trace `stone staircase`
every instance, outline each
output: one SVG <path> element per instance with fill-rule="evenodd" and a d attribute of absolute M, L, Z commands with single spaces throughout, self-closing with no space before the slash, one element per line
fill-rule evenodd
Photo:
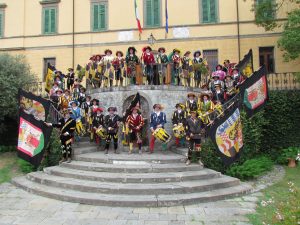
<path fill-rule="evenodd" d="M 63 163 L 58 166 L 45 168 L 44 171 L 30 173 L 25 176 L 14 178 L 11 183 L 29 192 L 51 198 L 72 202 L 95 205 L 112 206 L 141 207 L 157 207 L 189 204 L 219 200 L 236 196 L 247 193 L 251 190 L 251 186 L 240 182 L 238 179 L 226 176 L 218 172 L 204 168 L 197 164 L 185 165 L 185 157 L 170 151 L 164 152 L 157 152 L 151 155 L 144 153 L 142 155 L 134 154 L 128 155 L 125 151 L 115 155 L 111 150 L 107 156 L 101 151 L 97 152 L 96 146 L 84 140 L 74 146 L 74 160 L 70 163 Z M 186 149 L 177 149 L 178 153 L 185 154 Z"/>

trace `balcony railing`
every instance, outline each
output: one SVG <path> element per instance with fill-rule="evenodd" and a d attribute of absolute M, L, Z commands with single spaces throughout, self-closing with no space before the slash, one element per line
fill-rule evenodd
<path fill-rule="evenodd" d="M 289 72 L 291 73 L 276 73 L 268 74 L 268 84 L 269 90 L 300 90 L 300 76 L 298 77 L 293 73 Z"/>

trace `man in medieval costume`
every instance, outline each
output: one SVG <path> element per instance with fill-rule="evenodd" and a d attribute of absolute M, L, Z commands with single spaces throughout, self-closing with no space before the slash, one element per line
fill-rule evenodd
<path fill-rule="evenodd" d="M 76 122 L 76 128 L 77 138 L 79 141 L 79 136 L 83 136 L 85 134 L 85 130 L 82 123 L 81 109 L 80 109 L 78 101 L 75 100 L 70 102 L 70 109 L 72 113 L 71 116 Z"/>
<path fill-rule="evenodd" d="M 169 63 L 168 57 L 166 53 L 166 49 L 164 47 L 160 47 L 158 50 L 159 54 L 158 53 L 157 58 L 156 60 L 158 64 L 158 69 L 160 84 L 165 84 L 165 80 L 167 72 L 167 67 L 168 61 Z"/>
<path fill-rule="evenodd" d="M 70 94 L 70 90 L 69 89 L 65 89 L 64 94 L 59 97 L 58 100 L 58 104 L 60 109 L 65 109 L 69 107 L 69 103 L 73 100 Z"/>
<path fill-rule="evenodd" d="M 104 86 L 107 87 L 108 87 L 108 81 L 110 87 L 113 87 L 114 75 L 112 63 L 114 59 L 114 55 L 113 57 L 112 52 L 110 49 L 106 49 L 104 53 L 106 55 L 101 59 L 102 71 L 102 72 L 104 80 Z"/>
<path fill-rule="evenodd" d="M 185 107 L 183 104 L 179 103 L 175 105 L 176 110 L 173 112 L 172 119 L 173 128 L 182 129 L 182 128 L 184 129 L 180 131 L 183 132 L 184 132 L 187 115 L 186 114 Z M 175 143 L 178 148 L 180 145 L 184 146 L 185 142 L 185 137 L 175 137 Z"/>
<path fill-rule="evenodd" d="M 68 68 L 68 74 L 66 75 L 67 81 L 67 89 L 71 90 L 73 87 L 73 86 L 75 79 L 74 69 L 72 68 Z"/>
<path fill-rule="evenodd" d="M 190 111 L 197 111 L 198 109 L 198 104 L 196 99 L 196 95 L 193 93 L 188 93 L 187 97 L 188 99 L 186 101 L 185 106 L 187 114 L 187 116 L 190 116 Z"/>
<path fill-rule="evenodd" d="M 123 86 L 123 76 L 125 63 L 125 59 L 123 57 L 123 52 L 121 51 L 117 51 L 116 54 L 116 56 L 112 63 L 114 68 L 115 74 L 115 79 L 116 83 L 115 86 Z"/>
<path fill-rule="evenodd" d="M 136 51 L 135 47 L 129 47 L 128 50 L 127 55 L 125 59 L 127 67 L 127 76 L 129 79 L 131 84 L 136 84 L 136 65 L 139 64 L 139 60 L 137 56 L 136 55 Z"/>
<path fill-rule="evenodd" d="M 103 109 L 99 107 L 99 108 L 96 109 L 96 113 L 93 115 L 92 120 L 92 128 L 93 128 L 91 132 L 93 132 L 95 139 L 95 141 L 97 145 L 97 149 L 99 150 L 101 145 L 102 139 L 105 138 L 106 131 L 104 127 L 104 120 Z"/>
<path fill-rule="evenodd" d="M 138 146 L 139 152 L 139 154 L 142 154 L 142 129 L 144 125 L 144 120 L 141 114 L 139 107 L 134 107 L 133 109 L 132 107 L 132 112 L 127 118 L 125 123 L 128 128 L 129 142 L 129 154 L 131 154 L 133 150 L 133 146 L 135 139 Z"/>
<path fill-rule="evenodd" d="M 114 145 L 114 153 L 118 153 L 117 148 L 118 150 L 118 135 L 119 125 L 121 121 L 121 118 L 116 114 L 117 110 L 117 108 L 115 107 L 109 107 L 108 110 L 109 114 L 105 116 L 104 122 L 105 128 L 107 132 L 106 142 L 105 149 L 105 154 L 108 154 L 110 144 L 112 139 L 113 139 Z"/>
<path fill-rule="evenodd" d="M 195 87 L 199 88 L 201 83 L 201 65 L 203 62 L 203 58 L 201 56 L 201 52 L 202 51 L 198 50 L 194 52 L 193 66 L 194 70 L 194 83 Z"/>
<path fill-rule="evenodd" d="M 175 48 L 173 51 L 172 61 L 173 63 L 173 67 L 174 81 L 174 85 L 178 85 L 179 87 L 180 83 L 180 65 L 181 61 L 180 50 Z"/>
<path fill-rule="evenodd" d="M 145 72 L 144 72 L 147 78 L 147 81 L 148 85 L 153 85 L 154 83 L 154 75 L 153 64 L 155 64 L 155 59 L 153 53 L 151 53 L 152 49 L 150 46 L 147 46 L 142 49 L 143 53 L 142 57 L 144 65 L 145 65 Z"/>
<path fill-rule="evenodd" d="M 186 138 L 189 142 L 188 155 L 186 163 L 189 166 L 191 162 L 194 157 L 202 167 L 203 165 L 203 164 L 200 159 L 201 143 L 201 136 L 203 132 L 203 130 L 202 130 L 204 127 L 202 122 L 201 119 L 197 118 L 197 112 L 195 111 L 191 111 L 191 117 L 187 119 L 186 124 Z"/>
<path fill-rule="evenodd" d="M 63 118 L 61 118 L 57 124 L 48 123 L 44 123 L 48 126 L 50 126 L 61 129 L 60 130 L 60 138 L 62 154 L 63 157 L 60 163 L 67 161 L 67 164 L 71 162 L 72 151 L 72 147 L 71 146 L 72 142 L 73 134 L 76 128 L 76 121 L 70 117 L 70 113 L 68 109 L 64 109 L 62 112 L 63 116 Z"/>
<path fill-rule="evenodd" d="M 183 86 L 187 86 L 190 87 L 190 70 L 192 63 L 192 61 L 190 57 L 191 52 L 189 51 L 187 51 L 182 58 L 182 73 L 183 71 L 182 78 L 183 78 L 182 81 Z"/>
<path fill-rule="evenodd" d="M 214 109 L 214 104 L 211 100 L 211 96 L 207 93 L 201 93 L 199 98 L 198 101 L 198 114 L 204 124 L 207 125 L 210 123 L 210 116 L 209 118 L 210 113 L 212 113 Z"/>

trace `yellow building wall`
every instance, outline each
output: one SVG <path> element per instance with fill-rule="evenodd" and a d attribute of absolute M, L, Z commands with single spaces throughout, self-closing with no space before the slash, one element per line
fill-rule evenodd
<path fill-rule="evenodd" d="M 140 41 L 135 17 L 133 0 L 108 0 L 108 30 L 103 32 L 91 32 L 91 3 L 95 0 L 77 0 L 75 6 L 75 56 L 74 60 L 75 66 L 79 64 L 84 65 L 91 55 L 102 53 L 108 48 L 114 51 L 119 50 L 126 52 L 128 46 L 135 46 L 138 50 L 138 55 L 142 54 L 141 50 L 146 44 L 151 32 L 157 40 L 153 48 L 164 46 L 169 53 L 175 46 L 183 51 L 189 50 L 193 51 L 199 49 L 204 50 L 217 49 L 220 63 L 225 59 L 230 59 L 234 62 L 238 61 L 237 16 L 236 0 L 218 0 L 219 9 L 218 16 L 219 24 L 204 24 L 200 23 L 201 14 L 199 4 L 201 0 L 169 0 L 168 10 L 169 16 L 169 35 L 165 37 L 165 0 L 161 1 L 161 28 L 144 28 Z M 40 0 L 0 0 L 7 5 L 5 9 L 5 37 L 0 39 L 0 50 L 9 52 L 13 54 L 25 54 L 34 72 L 42 80 L 43 58 L 56 57 L 56 67 L 64 72 L 68 67 L 72 67 L 73 60 L 72 55 L 72 46 L 73 42 L 72 31 L 72 0 L 62 0 L 57 4 L 58 10 L 58 35 L 42 35 L 42 9 L 44 5 L 40 5 Z M 269 32 L 254 24 L 254 14 L 251 10 L 254 0 L 239 0 L 240 36 L 241 34 L 240 45 L 241 58 L 252 47 L 254 54 L 254 65 L 257 69 L 259 65 L 259 47 L 268 46 L 274 46 L 275 52 L 275 72 L 287 72 L 300 71 L 300 60 L 287 63 L 283 62 L 282 53 L 277 47 L 276 41 L 278 40 L 282 27 Z M 172 35 L 174 27 L 185 27 L 189 29 L 189 38 L 176 38 Z M 133 31 L 133 39 L 128 42 L 120 42 L 118 36 L 120 31 Z M 279 19 L 286 18 L 286 12 L 291 10 L 296 5 L 284 4 L 277 15 Z M 144 23 L 144 0 L 137 0 L 142 27 Z"/>

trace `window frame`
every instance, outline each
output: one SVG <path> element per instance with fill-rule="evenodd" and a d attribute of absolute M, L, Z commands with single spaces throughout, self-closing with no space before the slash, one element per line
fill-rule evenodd
<path fill-rule="evenodd" d="M 215 24 L 219 23 L 219 0 L 214 0 L 216 5 L 216 20 L 212 22 L 204 22 L 203 19 L 203 10 L 202 6 L 203 0 L 199 0 L 199 20 L 200 24 Z"/>
<path fill-rule="evenodd" d="M 158 25 L 147 25 L 147 0 L 144 0 L 143 3 L 143 24 L 145 28 L 158 28 L 162 27 L 162 2 L 163 2 L 162 0 L 158 0 L 159 2 L 159 12 L 160 18 L 159 18 L 160 20 Z M 150 0 L 152 1 L 154 0 Z"/>
<path fill-rule="evenodd" d="M 109 5 L 108 0 L 93 0 L 91 1 L 90 10 L 90 28 L 91 32 L 96 32 L 107 31 L 109 27 L 109 15 L 108 17 L 109 9 Z M 94 29 L 94 5 L 98 5 L 96 4 L 101 4 L 105 5 L 106 14 L 105 15 L 105 28 L 102 28 Z"/>
<path fill-rule="evenodd" d="M 1 26 L 2 30 L 0 30 L 0 39 L 5 37 L 4 32 L 5 34 L 5 10 L 2 8 L 0 8 L 0 13 L 2 16 Z"/>
<path fill-rule="evenodd" d="M 42 6 L 42 35 L 53 35 L 58 34 L 59 18 L 59 11 L 58 6 L 57 4 L 49 5 L 51 4 L 47 5 L 49 4 Z M 56 22 L 55 27 L 55 31 L 53 32 L 47 32 L 46 34 L 45 29 L 45 10 L 47 10 L 48 9 L 54 9 L 56 10 L 55 21 Z"/>
<path fill-rule="evenodd" d="M 277 14 L 275 10 L 273 15 L 272 13 L 272 18 L 270 19 L 276 19 L 277 18 Z M 261 0 L 253 0 L 255 1 L 255 5 L 257 5 L 261 3 L 259 1 Z M 276 4 L 276 0 L 268 0 L 271 1 L 275 4 Z M 254 12 L 256 18 L 256 14 L 254 10 Z M 264 1 L 266 0 L 262 0 L 260 1 Z M 265 16 L 268 17 L 268 15 Z"/>

